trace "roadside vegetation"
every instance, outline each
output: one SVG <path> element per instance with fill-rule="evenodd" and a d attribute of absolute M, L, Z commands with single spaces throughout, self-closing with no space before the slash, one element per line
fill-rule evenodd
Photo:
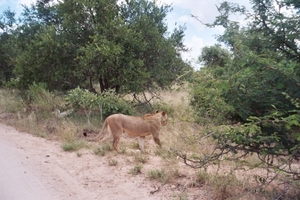
<path fill-rule="evenodd" d="M 188 199 L 197 198 L 192 191 L 205 188 L 210 199 L 300 199 L 300 111 L 300 75 L 299 14 L 300 4 L 292 0 L 266 1 L 251 1 L 252 11 L 240 5 L 224 2 L 217 6 L 220 13 L 212 23 L 198 22 L 208 27 L 223 27 L 224 33 L 218 36 L 218 44 L 203 49 L 198 61 L 204 66 L 198 71 L 193 71 L 192 67 L 181 59 L 180 54 L 186 50 L 183 44 L 184 27 L 178 27 L 170 34 L 163 20 L 171 10 L 171 6 L 159 6 L 155 2 L 143 0 L 139 1 L 131 0 L 120 3 L 111 0 L 91 1 L 78 0 L 55 3 L 39 0 L 30 7 L 25 7 L 24 12 L 20 19 L 22 23 L 18 24 L 12 11 L 8 9 L 0 18 L 0 73 L 1 88 L 0 93 L 0 121 L 21 130 L 43 138 L 61 141 L 61 149 L 77 152 L 77 157 L 82 155 L 77 151 L 85 147 L 101 159 L 107 159 L 110 167 L 119 167 L 125 163 L 130 166 L 128 173 L 134 176 L 143 176 L 163 186 L 168 185 L 180 192 L 174 194 L 174 199 Z M 96 143 L 87 142 L 84 137 L 93 137 L 98 133 L 105 118 L 114 113 L 140 115 L 162 109 L 168 113 L 170 123 L 161 130 L 162 149 L 158 147 L 149 137 L 146 141 L 145 152 L 141 153 L 136 140 L 131 138 L 122 139 L 120 143 L 120 153 L 115 152 L 109 142 L 102 145 L 101 150 Z M 232 14 L 245 17 L 246 25 L 231 19 Z"/>

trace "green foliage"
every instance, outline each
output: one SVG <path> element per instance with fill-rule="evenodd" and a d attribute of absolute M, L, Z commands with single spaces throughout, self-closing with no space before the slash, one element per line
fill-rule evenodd
<path fill-rule="evenodd" d="M 300 123 L 299 100 L 297 100 L 297 110 L 292 110 L 287 113 L 281 111 L 274 108 L 274 111 L 269 114 L 262 117 L 258 117 L 252 116 L 248 118 L 247 123 L 245 123 L 240 127 L 234 127 L 229 131 L 225 134 L 221 133 L 214 136 L 218 141 L 220 143 L 227 146 L 227 148 L 234 150 L 242 150 L 248 153 L 256 153 L 260 155 L 283 156 L 291 157 L 293 159 L 298 159 L 300 156 L 300 136 L 299 132 L 300 128 Z"/>
<path fill-rule="evenodd" d="M 217 44 L 216 45 L 209 47 L 204 47 L 202 50 L 201 54 L 198 59 L 200 60 L 198 61 L 208 67 L 224 67 L 230 63 L 230 56 L 231 56 L 229 51 L 221 48 L 221 45 Z"/>
<path fill-rule="evenodd" d="M 220 5 L 221 15 L 209 26 L 216 26 L 220 25 L 225 27 L 225 32 L 217 38 L 231 49 L 230 54 L 218 45 L 205 48 L 202 54 L 199 58 L 206 66 L 204 70 L 200 70 L 198 77 L 195 77 L 193 93 L 192 105 L 197 108 L 197 112 L 207 117 L 206 113 L 215 110 L 220 113 L 222 117 L 241 121 L 245 121 L 251 116 L 262 117 L 271 113 L 274 105 L 278 110 L 287 111 L 296 109 L 289 99 L 285 98 L 284 92 L 292 98 L 300 98 L 298 68 L 299 62 L 293 59 L 290 59 L 294 51 L 286 51 L 282 48 L 278 46 L 283 37 L 277 31 L 270 32 L 270 30 L 277 30 L 282 28 L 287 31 L 292 28 L 279 20 L 285 18 L 295 25 L 293 20 L 297 16 L 287 17 L 274 11 L 276 9 L 273 5 L 264 1 L 260 2 L 266 7 L 259 7 L 259 2 L 253 1 L 254 7 L 253 12 L 258 14 L 266 23 L 262 25 L 260 20 L 252 20 L 247 27 L 241 28 L 237 22 L 229 20 L 230 13 L 236 13 L 245 14 L 245 8 L 238 5 L 225 2 Z M 288 43 L 281 43 L 287 50 L 297 43 L 295 43 L 293 36 L 288 34 L 284 40 L 288 41 L 293 40 L 293 45 L 289 47 Z M 267 13 L 275 18 L 272 19 L 262 17 Z M 218 101 L 219 105 L 222 109 L 214 109 L 217 107 L 214 101 Z M 271 24 L 268 28 L 265 24 Z M 202 105 L 204 105 L 202 109 L 205 112 L 201 112 Z M 216 116 L 212 114 L 212 119 Z M 270 45 L 275 48 L 270 48 Z"/>
<path fill-rule="evenodd" d="M 77 110 L 78 109 L 83 108 L 81 109 L 90 110 L 99 109 L 99 108 L 101 105 L 101 97 L 96 95 L 97 94 L 92 93 L 87 90 L 82 89 L 78 87 L 74 89 L 69 91 L 66 98 L 66 102 L 67 102 L 69 106 Z"/>
<path fill-rule="evenodd" d="M 11 34 L 16 24 L 15 13 L 13 12 L 9 9 L 8 9 L 4 11 L 2 17 L 0 14 L 0 86 L 3 85 L 9 81 L 13 76 L 13 69 L 14 59 L 13 59 L 16 55 L 16 50 L 13 44 L 13 38 Z"/>
<path fill-rule="evenodd" d="M 42 83 L 37 84 L 33 83 L 34 84 L 30 85 L 28 90 L 23 97 L 24 102 L 26 103 L 29 110 L 36 111 L 37 116 L 42 116 L 46 118 L 48 118 L 52 116 L 52 111 L 56 108 L 58 103 L 59 103 L 58 99 L 56 98 L 54 94 L 46 89 L 46 85 Z"/>
<path fill-rule="evenodd" d="M 5 112 L 10 113 L 16 113 L 23 109 L 23 105 L 24 107 L 22 100 L 20 96 L 17 91 L 12 91 L 5 89 L 1 89 L 0 92 L 0 111 L 1 113 Z"/>
<path fill-rule="evenodd" d="M 67 102 L 69 107 L 76 109 L 74 110 L 83 109 L 88 119 L 88 124 L 90 116 L 92 110 L 99 110 L 101 114 L 102 119 L 103 119 L 112 114 L 119 113 L 121 113 L 131 115 L 133 114 L 133 110 L 131 108 L 129 103 L 112 91 L 104 92 L 100 95 L 95 94 L 80 88 L 78 87 L 74 89 L 69 91 L 68 94 L 66 98 L 66 102 Z"/>
<path fill-rule="evenodd" d="M 161 102 L 157 102 L 152 105 L 152 109 L 150 110 L 164 111 L 169 115 L 167 116 L 171 116 L 173 115 L 175 111 L 172 105 L 168 104 L 164 102 L 160 101 Z"/>
<path fill-rule="evenodd" d="M 69 48 L 68 44 L 67 44 L 61 40 L 64 40 L 57 35 L 57 28 L 54 26 L 43 26 L 38 32 L 34 34 L 34 38 L 31 42 L 32 44 L 25 47 L 24 51 L 21 52 L 16 59 L 16 65 L 14 71 L 17 77 L 16 85 L 21 89 L 26 88 L 33 82 L 40 83 L 46 83 L 48 88 L 51 90 L 65 90 L 75 86 L 71 84 L 78 84 L 78 82 L 82 80 L 81 77 L 75 76 L 74 78 L 74 72 L 76 76 L 77 67 L 71 57 L 71 52 L 68 52 Z"/>
<path fill-rule="evenodd" d="M 120 2 L 116 0 L 96 0 L 88 1 L 84 0 L 64 1 L 53 3 L 53 1 L 38 1 L 29 7 L 25 6 L 21 16 L 19 25 L 15 24 L 14 13 L 7 11 L 4 18 L 0 22 L 3 33 L 0 38 L 0 55 L 1 65 L 0 80 L 12 81 L 12 85 L 25 90 L 33 83 L 45 83 L 50 91 L 55 90 L 64 91 L 78 87 L 85 88 L 95 91 L 93 83 L 99 83 L 101 92 L 112 89 L 119 93 L 139 93 L 152 89 L 170 87 L 174 80 L 189 67 L 182 60 L 179 55 L 186 50 L 183 44 L 184 27 L 179 27 L 168 33 L 168 29 L 164 19 L 171 10 L 168 5 L 160 6 L 155 2 L 144 0 L 140 1 L 132 0 Z"/>
<path fill-rule="evenodd" d="M 206 132 L 217 142 L 211 154 L 201 158 L 194 159 L 179 151 L 177 153 L 189 165 L 193 167 L 206 167 L 210 164 L 222 163 L 221 157 L 234 162 L 247 159 L 249 155 L 256 154 L 260 162 L 253 167 L 261 167 L 273 172 L 274 177 L 267 180 L 268 184 L 276 179 L 287 187 L 291 187 L 294 181 L 299 181 L 299 172 L 293 167 L 293 163 L 300 158 L 300 142 L 299 131 L 300 120 L 299 105 L 300 93 L 299 87 L 300 83 L 299 38 L 296 32 L 300 31 L 299 18 L 299 13 L 289 12 L 283 10 L 295 10 L 293 6 L 298 4 L 291 0 L 287 4 L 283 1 L 255 0 L 251 2 L 253 10 L 248 11 L 242 6 L 226 2 L 221 3 L 218 7 L 220 14 L 212 24 L 207 25 L 211 27 L 220 26 L 224 27 L 224 33 L 218 37 L 218 41 L 223 43 L 230 52 L 224 56 L 219 52 L 229 52 L 217 46 L 205 48 L 200 56 L 199 60 L 206 65 L 196 75 L 193 81 L 192 97 L 191 104 L 195 109 L 195 113 L 199 122 L 207 125 L 208 122 L 223 124 L 223 126 L 214 126 Z M 238 22 L 230 20 L 230 14 L 238 14 L 246 18 L 248 22 L 243 28 Z M 233 126 L 232 122 L 240 122 Z M 241 165 L 246 164 L 244 160 Z M 281 196 L 285 195 L 284 190 Z"/>
<path fill-rule="evenodd" d="M 190 103 L 195 110 L 194 111 L 197 122 L 202 123 L 206 123 L 210 121 L 216 123 L 223 123 L 232 116 L 234 111 L 234 107 L 228 104 L 225 99 L 222 95 L 224 91 L 228 90 L 229 86 L 228 80 L 226 78 L 226 70 L 221 67 L 216 66 L 213 71 L 211 68 L 205 68 L 194 74 L 194 80 L 192 84 L 193 89 L 192 92 L 192 98 Z"/>
<path fill-rule="evenodd" d="M 101 94 L 102 102 L 102 109 L 103 117 L 105 118 L 112 114 L 119 113 L 130 115 L 134 115 L 134 111 L 131 106 L 130 103 L 120 96 L 114 92 L 112 91 L 106 91 Z"/>

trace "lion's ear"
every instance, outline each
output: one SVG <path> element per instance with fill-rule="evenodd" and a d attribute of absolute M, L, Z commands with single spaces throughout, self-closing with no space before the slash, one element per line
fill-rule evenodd
<path fill-rule="evenodd" d="M 158 113 L 160 111 L 156 110 L 155 113 Z"/>
<path fill-rule="evenodd" d="M 167 115 L 166 114 L 163 110 L 162 115 L 163 116 Z"/>

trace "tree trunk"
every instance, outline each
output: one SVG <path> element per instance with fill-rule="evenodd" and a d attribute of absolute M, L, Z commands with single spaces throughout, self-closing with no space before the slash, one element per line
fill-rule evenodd
<path fill-rule="evenodd" d="M 93 93 L 97 94 L 97 91 L 94 89 L 92 79 L 92 74 L 90 70 L 89 73 L 89 91 Z"/>
<path fill-rule="evenodd" d="M 101 93 L 106 89 L 105 82 L 101 76 L 99 79 L 100 91 Z"/>

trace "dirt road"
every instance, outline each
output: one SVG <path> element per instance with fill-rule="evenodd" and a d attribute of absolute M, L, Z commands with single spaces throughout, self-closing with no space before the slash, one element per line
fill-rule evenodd
<path fill-rule="evenodd" d="M 135 176 L 128 174 L 130 167 L 120 161 L 117 166 L 109 166 L 107 158 L 95 155 L 89 150 L 83 150 L 79 152 L 67 152 L 63 151 L 59 142 L 36 137 L 26 133 L 20 133 L 13 128 L 0 124 L 0 200 L 15 200 L 56 199 L 60 200 L 75 199 L 99 199 L 103 200 L 107 199 L 111 200 L 118 199 L 174 199 L 174 192 L 169 189 L 162 189 L 158 192 L 151 194 L 155 187 L 155 183 L 148 180 L 145 176 L 139 175 Z M 131 162 L 127 160 L 123 159 L 123 162 Z"/>

